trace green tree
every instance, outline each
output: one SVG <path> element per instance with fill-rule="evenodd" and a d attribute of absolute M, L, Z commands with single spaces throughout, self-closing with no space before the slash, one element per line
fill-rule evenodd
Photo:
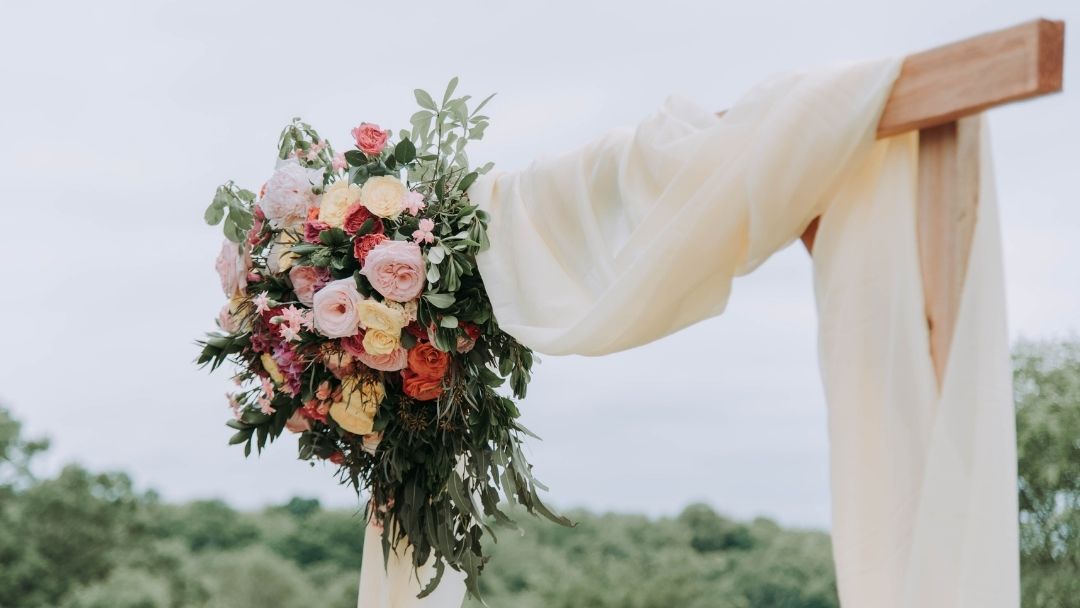
<path fill-rule="evenodd" d="M 1080 604 L 1080 460 L 1080 343 L 1074 341 L 1061 343 L 1020 343 L 1014 353 L 1014 380 L 1016 399 L 1022 583 L 1024 606 L 1032 608 L 1074 608 Z"/>

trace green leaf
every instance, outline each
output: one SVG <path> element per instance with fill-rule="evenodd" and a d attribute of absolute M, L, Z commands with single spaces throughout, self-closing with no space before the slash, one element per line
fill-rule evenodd
<path fill-rule="evenodd" d="M 414 89 L 414 95 L 417 102 L 421 107 L 434 111 L 438 109 L 431 95 L 422 89 Z"/>
<path fill-rule="evenodd" d="M 468 174 L 459 181 L 458 185 L 458 189 L 463 192 L 467 191 L 467 190 L 476 180 L 480 175 L 475 171 Z"/>
<path fill-rule="evenodd" d="M 209 205 L 204 213 L 204 219 L 208 225 L 216 225 L 221 222 L 225 214 L 225 204 L 217 198 L 215 197 L 214 201 Z"/>
<path fill-rule="evenodd" d="M 407 164 L 416 158 L 416 148 L 412 141 L 408 139 L 404 139 L 395 146 L 394 157 L 400 164 Z"/>
<path fill-rule="evenodd" d="M 447 315 L 440 321 L 440 325 L 445 328 L 457 328 L 459 323 L 457 317 L 451 315 Z"/>
<path fill-rule="evenodd" d="M 423 298 L 436 307 L 444 309 L 452 305 L 456 299 L 453 294 L 443 293 L 430 293 L 424 295 Z"/>
<path fill-rule="evenodd" d="M 362 152 L 358 150 L 349 150 L 344 153 L 344 156 L 349 165 L 356 167 L 364 165 L 368 162 L 367 156 Z"/>
<path fill-rule="evenodd" d="M 442 102 L 444 106 L 448 101 L 449 101 L 459 82 L 459 78 L 455 75 L 449 82 L 445 91 Z"/>

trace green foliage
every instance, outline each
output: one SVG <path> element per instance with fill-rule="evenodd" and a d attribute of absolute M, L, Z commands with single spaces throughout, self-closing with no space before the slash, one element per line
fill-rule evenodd
<path fill-rule="evenodd" d="M 1021 562 L 1024 606 L 1036 608 L 1070 608 L 1076 606 L 1080 593 L 1080 342 L 1065 343 L 1023 343 L 1017 346 L 1014 355 L 1014 378 L 1017 413 Z"/>
<path fill-rule="evenodd" d="M 201 501 L 180 505 L 160 504 L 154 495 L 137 493 L 123 474 L 94 474 L 71 465 L 50 479 L 34 479 L 29 473 L 33 458 L 46 444 L 21 438 L 21 426 L 0 406 L 0 608 L 204 608 L 292 607 L 353 608 L 364 534 L 357 510 L 324 510 L 316 500 L 296 498 L 283 505 L 255 512 L 237 512 L 220 501 Z M 786 530 L 763 518 L 745 524 L 728 519 L 697 503 L 673 518 L 652 519 L 628 515 L 572 513 L 579 525 L 573 529 L 548 525 L 512 510 L 522 533 L 503 533 L 490 549 L 494 557 L 479 582 L 488 606 L 531 608 L 668 608 L 832 608 L 837 604 L 828 537 L 821 532 Z M 1014 354 L 1018 429 L 1021 554 L 1024 607 L 1074 608 L 1080 590 L 1080 343 L 1020 344 Z M 471 608 L 483 605 L 474 598 L 465 605 Z"/>

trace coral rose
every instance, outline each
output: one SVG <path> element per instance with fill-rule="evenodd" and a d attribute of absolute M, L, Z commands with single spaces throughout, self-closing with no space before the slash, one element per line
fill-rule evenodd
<path fill-rule="evenodd" d="M 385 298 L 399 302 L 406 302 L 418 297 L 423 291 L 425 280 L 425 265 L 420 247 L 414 243 L 403 241 L 393 241 L 387 240 L 378 244 L 367 253 L 361 272 L 369 281 L 374 289 Z"/>
<path fill-rule="evenodd" d="M 382 130 L 377 124 L 364 122 L 360 125 L 352 129 L 351 133 L 354 138 L 357 148 L 366 154 L 371 156 L 378 155 L 384 148 L 388 139 L 390 134 L 390 130 Z"/>
<path fill-rule="evenodd" d="M 405 207 L 405 200 L 407 189 L 400 179 L 394 176 L 376 176 L 368 179 L 361 189 L 361 202 L 374 214 L 383 218 L 396 218 Z"/>
<path fill-rule="evenodd" d="M 366 260 L 367 254 L 379 244 L 389 239 L 383 233 L 370 233 L 354 240 L 354 257 L 363 265 Z"/>
<path fill-rule="evenodd" d="M 442 378 L 430 378 L 415 373 L 408 369 L 402 370 L 403 383 L 402 388 L 406 395 L 420 401 L 427 401 L 437 399 L 442 393 Z"/>
<path fill-rule="evenodd" d="M 323 195 L 321 200 L 318 218 L 319 221 L 324 222 L 333 227 L 342 227 L 349 208 L 360 201 L 361 188 L 355 184 L 340 180 L 331 185 Z"/>
<path fill-rule="evenodd" d="M 430 342 L 422 342 L 413 347 L 408 354 L 408 366 L 411 371 L 419 375 L 429 378 L 441 379 L 445 375 L 450 363 L 450 355 L 437 349 Z"/>
<path fill-rule="evenodd" d="M 315 293 L 313 298 L 314 324 L 315 328 L 326 337 L 339 338 L 353 335 L 358 332 L 360 321 L 357 308 L 363 299 L 357 290 L 355 281 L 351 278 L 345 278 L 327 283 L 322 289 Z"/>

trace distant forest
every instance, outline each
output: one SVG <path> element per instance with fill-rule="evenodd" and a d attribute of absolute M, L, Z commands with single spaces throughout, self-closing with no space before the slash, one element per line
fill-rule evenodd
<path fill-rule="evenodd" d="M 31 462 L 48 448 L 47 442 L 24 437 L 19 422 L 0 407 L 0 608 L 355 608 L 364 529 L 355 511 L 323 509 L 317 501 L 300 498 L 257 512 L 238 511 L 218 500 L 166 505 L 152 493 L 137 492 L 123 473 L 95 473 L 71 464 L 53 478 L 35 478 Z M 765 518 L 741 523 L 722 516 L 706 505 L 696 503 L 675 517 L 655 519 L 632 515 L 571 512 L 579 527 L 570 530 L 519 515 L 522 532 L 500 529 L 493 559 L 481 577 L 485 601 L 493 608 L 830 608 L 838 605 L 827 533 L 786 529 Z M 1080 608 L 1080 343 L 1019 344 L 1015 353 L 1024 607 L 1036 608 Z M 465 606 L 477 608 L 483 604 L 471 599 Z"/>

